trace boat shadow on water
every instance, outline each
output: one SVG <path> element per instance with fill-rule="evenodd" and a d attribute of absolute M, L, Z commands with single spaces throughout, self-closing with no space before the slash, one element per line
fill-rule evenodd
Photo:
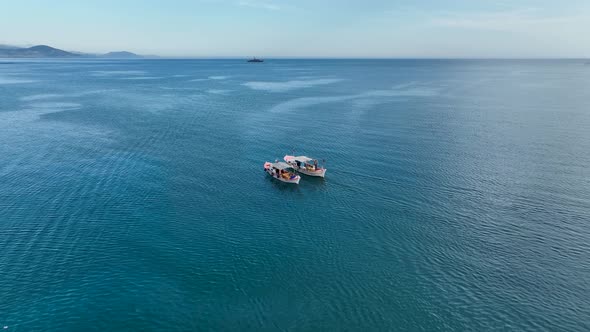
<path fill-rule="evenodd" d="M 289 192 L 300 193 L 301 191 L 299 187 L 301 185 L 299 184 L 286 183 L 278 180 L 272 177 L 266 176 L 266 180 L 269 181 L 274 188 L 280 190 L 278 191 Z"/>
<path fill-rule="evenodd" d="M 315 191 L 325 191 L 327 187 L 327 182 L 325 178 L 323 177 L 314 177 L 310 176 L 302 175 L 302 179 L 300 183 L 300 187 L 303 183 L 304 188 L 308 190 Z"/>
<path fill-rule="evenodd" d="M 285 192 L 302 193 L 306 191 L 310 192 L 323 191 L 327 190 L 327 182 L 325 178 L 319 177 L 312 177 L 301 174 L 302 178 L 299 184 L 284 183 L 272 177 L 266 176 L 266 180 L 270 182 L 272 186 L 280 191 Z"/>

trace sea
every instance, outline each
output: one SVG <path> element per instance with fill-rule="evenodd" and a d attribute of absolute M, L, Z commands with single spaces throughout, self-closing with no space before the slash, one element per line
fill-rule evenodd
<path fill-rule="evenodd" d="M 148 60 L 66 59 L 62 60 L 6 59 L 0 61 L 0 328 L 8 331 L 590 331 L 590 65 L 583 60 L 392 60 L 268 59 L 263 63 L 249 63 L 241 59 L 158 59 Z M 279 182 L 263 172 L 263 165 L 293 154 L 315 157 L 327 170 L 325 179 L 303 176 L 298 186 Z"/>

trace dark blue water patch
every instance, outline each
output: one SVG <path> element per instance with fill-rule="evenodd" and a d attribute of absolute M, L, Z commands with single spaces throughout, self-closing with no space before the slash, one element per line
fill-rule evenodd
<path fill-rule="evenodd" d="M 11 330 L 257 330 L 557 330 L 584 331 L 590 328 L 589 278 L 590 154 L 590 79 L 578 60 L 269 60 L 258 67 L 239 60 L 20 61 L 0 66 L 0 274 L 0 324 Z M 264 163 L 294 152 L 326 160 L 326 179 L 303 178 L 297 187 L 276 181 L 261 170 Z"/>

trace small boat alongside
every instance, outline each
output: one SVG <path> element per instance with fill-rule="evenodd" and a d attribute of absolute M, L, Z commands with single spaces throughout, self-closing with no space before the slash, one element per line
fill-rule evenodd
<path fill-rule="evenodd" d="M 291 165 L 284 162 L 278 162 L 272 163 L 267 161 L 264 165 L 264 171 L 276 179 L 283 182 L 288 183 L 298 184 L 301 177 L 295 173 L 293 168 Z"/>
<path fill-rule="evenodd" d="M 287 155 L 284 157 L 284 161 L 300 173 L 310 176 L 320 177 L 324 177 L 327 169 L 318 165 L 318 160 L 305 156 L 293 156 Z"/>

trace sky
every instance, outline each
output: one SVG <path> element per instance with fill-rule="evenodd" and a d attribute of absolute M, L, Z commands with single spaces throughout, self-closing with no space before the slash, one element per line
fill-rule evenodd
<path fill-rule="evenodd" d="M 27 46 L 43 44 L 67 50 L 95 53 L 126 50 L 142 54 L 179 57 L 253 56 L 268 57 L 419 58 L 499 58 L 590 57 L 590 0 L 300 0 L 0 0 L 0 44 Z"/>

